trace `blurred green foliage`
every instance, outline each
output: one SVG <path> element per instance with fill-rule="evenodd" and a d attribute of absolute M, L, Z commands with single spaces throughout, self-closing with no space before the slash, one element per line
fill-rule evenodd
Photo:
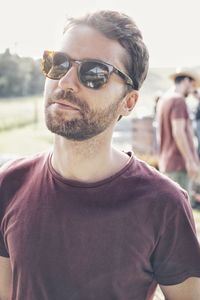
<path fill-rule="evenodd" d="M 42 93 L 44 84 L 44 77 L 41 71 L 40 64 L 41 64 L 40 60 L 35 60 L 29 57 L 20 57 L 15 54 L 11 54 L 9 49 L 6 49 L 4 53 L 0 54 L 0 97 L 17 97 L 29 95 L 37 95 Z"/>

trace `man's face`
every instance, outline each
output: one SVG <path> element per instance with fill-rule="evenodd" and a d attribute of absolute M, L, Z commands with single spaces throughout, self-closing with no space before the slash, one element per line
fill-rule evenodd
<path fill-rule="evenodd" d="M 185 92 L 184 96 L 187 97 L 188 97 L 189 94 L 193 93 L 194 89 L 195 81 L 190 79 L 191 78 L 185 78 Z"/>
<path fill-rule="evenodd" d="M 46 80 L 44 96 L 45 96 L 45 117 L 47 126 L 49 130 L 70 140 L 82 141 L 95 136 L 100 133 L 106 130 L 112 130 L 122 110 L 122 100 L 125 94 L 127 87 L 123 80 L 117 75 L 113 73 L 108 82 L 98 90 L 91 89 L 84 86 L 80 83 L 77 74 L 77 65 L 75 62 L 66 75 L 59 80 L 54 80 L 48 79 Z M 65 33 L 59 50 L 65 53 L 71 58 L 76 60 L 91 59 L 97 59 L 111 64 L 115 66 L 126 73 L 122 59 L 127 56 L 125 49 L 116 41 L 107 38 L 97 31 L 87 26 L 77 26 L 72 28 Z"/>

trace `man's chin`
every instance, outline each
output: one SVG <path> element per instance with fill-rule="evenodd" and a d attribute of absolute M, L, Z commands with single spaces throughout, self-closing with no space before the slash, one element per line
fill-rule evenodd
<path fill-rule="evenodd" d="M 90 128 L 82 128 L 85 126 L 79 126 L 82 124 L 75 124 L 77 125 L 76 127 L 74 122 L 69 122 L 68 125 L 65 123 L 65 126 L 60 126 L 60 124 L 57 124 L 50 121 L 52 120 L 47 119 L 46 121 L 46 125 L 49 131 L 53 133 L 66 139 L 66 140 L 80 142 L 90 139 L 98 135 L 104 131 L 104 129 L 102 128 L 96 128 L 96 130 L 95 131 L 94 127 Z"/>
<path fill-rule="evenodd" d="M 52 133 L 65 139 L 68 141 L 75 142 L 82 142 L 90 139 L 96 135 L 92 134 L 88 134 L 88 135 L 84 133 L 85 134 L 79 133 L 81 132 L 77 133 L 67 132 L 67 133 L 56 129 L 51 127 L 49 128 L 47 125 L 48 130 L 52 132 Z"/>

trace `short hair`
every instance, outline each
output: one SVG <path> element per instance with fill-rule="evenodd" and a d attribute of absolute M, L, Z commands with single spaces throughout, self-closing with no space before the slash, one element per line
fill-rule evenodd
<path fill-rule="evenodd" d="M 190 79 L 188 80 L 190 81 L 194 81 L 194 78 L 191 77 L 186 75 L 180 75 L 182 76 L 177 76 L 174 80 L 175 84 L 179 84 L 180 83 L 186 78 Z"/>
<path fill-rule="evenodd" d="M 142 35 L 140 31 L 135 23 L 130 17 L 123 13 L 120 13 L 115 11 L 103 10 L 88 14 L 82 17 L 76 18 L 69 18 L 67 23 L 64 29 L 64 33 L 70 28 L 77 25 L 86 25 L 93 28 L 101 33 L 108 38 L 118 41 L 121 46 L 127 51 L 128 55 L 128 60 L 125 56 L 124 63 L 129 75 L 132 79 L 135 90 L 139 90 L 141 86 L 147 75 L 149 64 L 149 55 L 148 50 L 145 44 L 144 44 Z"/>

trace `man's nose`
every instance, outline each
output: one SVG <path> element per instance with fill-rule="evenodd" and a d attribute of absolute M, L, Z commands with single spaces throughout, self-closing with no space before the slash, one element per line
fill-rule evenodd
<path fill-rule="evenodd" d="M 79 83 L 77 72 L 77 67 L 74 63 L 71 67 L 63 77 L 59 80 L 58 85 L 62 90 L 70 90 L 74 92 L 78 92 L 80 84 Z"/>

